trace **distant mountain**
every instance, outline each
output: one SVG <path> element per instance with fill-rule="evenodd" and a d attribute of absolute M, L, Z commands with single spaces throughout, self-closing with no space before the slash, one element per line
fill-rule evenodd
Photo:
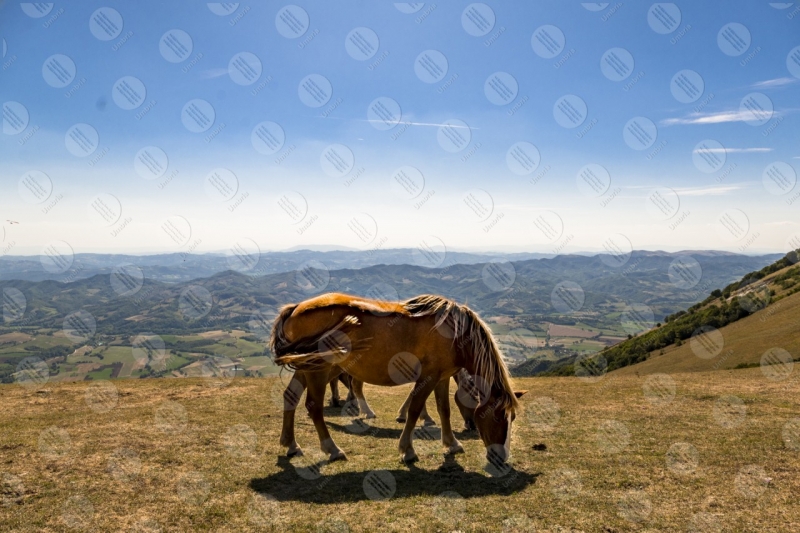
<path fill-rule="evenodd" d="M 623 263 L 618 256 L 565 256 L 504 262 L 477 261 L 478 257 L 463 257 L 477 263 L 453 264 L 439 269 L 401 264 L 381 264 L 362 268 L 326 269 L 322 265 L 337 264 L 339 252 L 295 252 L 285 257 L 287 271 L 254 276 L 228 270 L 196 280 L 168 283 L 146 276 L 140 285 L 129 279 L 123 287 L 115 276 L 100 274 L 71 282 L 11 280 L 0 282 L 5 303 L 24 300 L 24 313 L 14 320 L 6 320 L 4 331 L 19 326 L 61 329 L 67 315 L 82 309 L 93 315 L 99 333 L 114 335 L 149 332 L 178 334 L 224 328 L 251 328 L 250 320 L 271 315 L 284 303 L 296 302 L 322 292 L 338 291 L 384 299 L 403 299 L 422 293 L 438 293 L 469 305 L 501 329 L 526 328 L 547 337 L 544 324 L 583 324 L 612 333 L 620 329 L 620 315 L 629 304 L 644 305 L 653 312 L 653 322 L 703 299 L 712 289 L 721 288 L 748 272 L 775 261 L 777 254 L 756 257 L 726 254 L 699 254 L 690 256 L 660 252 L 635 252 Z M 680 277 L 681 270 L 692 267 L 695 278 L 688 283 Z M 320 261 L 294 270 L 304 257 Z M 140 260 L 155 263 L 153 257 Z"/>

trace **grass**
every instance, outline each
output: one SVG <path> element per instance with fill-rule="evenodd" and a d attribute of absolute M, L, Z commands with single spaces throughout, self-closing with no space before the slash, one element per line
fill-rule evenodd
<path fill-rule="evenodd" d="M 393 416 L 409 389 L 366 387 L 366 395 L 379 417 L 372 427 L 355 423 L 338 409 L 325 409 L 331 432 L 350 460 L 326 465 L 317 451 L 317 436 L 302 410 L 297 413 L 297 437 L 307 456 L 289 461 L 278 444 L 281 422 L 279 378 L 218 380 L 208 379 L 117 380 L 109 382 L 50 383 L 31 389 L 13 385 L 0 386 L 0 531 L 64 531 L 76 527 L 94 531 L 152 531 L 318 531 L 370 531 L 683 531 L 689 530 L 750 531 L 792 531 L 800 527 L 796 495 L 800 489 L 800 425 L 787 425 L 800 409 L 800 382 L 795 374 L 783 381 L 770 381 L 757 369 L 690 373 L 648 379 L 613 373 L 592 384 L 575 378 L 517 378 L 515 386 L 531 390 L 522 400 L 526 409 L 514 424 L 512 471 L 486 473 L 483 447 L 476 434 L 459 433 L 467 453 L 445 459 L 437 441 L 415 440 L 422 461 L 411 467 L 398 463 L 397 441 L 400 429 Z M 394 493 L 365 490 L 365 479 L 384 481 Z"/>

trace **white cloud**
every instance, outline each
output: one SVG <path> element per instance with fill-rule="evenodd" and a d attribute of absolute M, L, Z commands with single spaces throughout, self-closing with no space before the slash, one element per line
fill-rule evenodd
<path fill-rule="evenodd" d="M 761 153 L 774 151 L 774 149 L 769 147 L 752 147 L 750 148 L 706 148 L 702 149 L 702 152 L 707 153 Z M 695 150 L 696 152 L 700 150 Z"/>
<path fill-rule="evenodd" d="M 734 184 L 730 185 L 711 187 L 683 188 L 677 188 L 673 190 L 681 196 L 714 196 L 725 195 L 737 190 L 746 189 L 745 185 L 741 184 Z"/>
<path fill-rule="evenodd" d="M 782 77 L 758 82 L 751 85 L 751 88 L 756 89 L 763 89 L 768 88 L 781 87 L 787 85 L 793 84 L 799 81 L 798 79 L 789 77 Z"/>
<path fill-rule="evenodd" d="M 664 119 L 659 123 L 664 126 L 681 125 L 715 124 L 748 120 L 752 118 L 752 114 L 746 111 L 723 111 L 715 113 L 692 113 L 685 117 Z"/>

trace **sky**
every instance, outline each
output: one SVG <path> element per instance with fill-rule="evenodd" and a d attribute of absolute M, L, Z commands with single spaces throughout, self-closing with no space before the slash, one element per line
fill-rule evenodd
<path fill-rule="evenodd" d="M 0 254 L 37 254 L 54 247 L 79 253 L 252 252 L 328 244 L 363 250 L 404 247 L 426 250 L 478 250 L 546 252 L 713 249 L 744 253 L 783 252 L 800 246 L 800 134 L 800 3 L 716 2 L 578 4 L 565 2 L 410 3 L 366 2 L 238 3 L 174 5 L 146 2 L 0 3 L 2 134 L 0 138 Z"/>

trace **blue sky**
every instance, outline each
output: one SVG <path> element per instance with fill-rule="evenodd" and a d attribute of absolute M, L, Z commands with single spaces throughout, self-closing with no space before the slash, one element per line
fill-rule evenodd
<path fill-rule="evenodd" d="M 85 4 L 3 4 L 0 8 L 0 35 L 3 46 L 0 97 L 6 118 L 0 148 L 4 253 L 37 253 L 51 241 L 64 241 L 76 252 L 216 251 L 241 246 L 267 251 L 303 245 L 330 244 L 365 249 L 438 243 L 448 249 L 521 250 L 562 253 L 631 247 L 637 249 L 720 249 L 745 252 L 786 251 L 800 233 L 798 186 L 800 78 L 800 3 L 784 5 L 748 2 L 654 4 L 650 3 L 570 4 L 564 2 L 408 4 L 362 2 L 168 7 L 155 2 Z M 134 162 L 145 154 L 168 157 L 162 176 L 144 175 Z M 79 134 L 97 133 L 100 142 L 75 155 L 64 139 Z M 251 141 L 255 127 L 272 134 L 270 151 L 285 137 L 275 153 L 260 153 Z M 183 110 L 188 106 L 215 114 L 203 132 Z M 311 75 L 329 100 L 319 107 L 303 88 Z M 381 98 L 379 114 L 401 111 L 386 123 L 367 111 Z M 515 166 L 509 151 L 534 163 L 526 168 Z M 455 134 L 469 141 L 458 147 L 447 140 Z"/>

